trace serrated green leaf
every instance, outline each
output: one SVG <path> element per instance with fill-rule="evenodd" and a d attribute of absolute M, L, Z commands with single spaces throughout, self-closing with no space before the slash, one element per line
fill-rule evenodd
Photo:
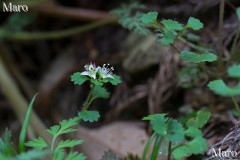
<path fill-rule="evenodd" d="M 211 90 L 216 94 L 223 96 L 235 96 L 240 95 L 240 83 L 238 83 L 238 84 L 235 88 L 231 87 L 229 87 L 225 84 L 223 80 L 219 79 L 220 80 L 215 80 L 208 83 L 208 86 L 210 89 Z"/>
<path fill-rule="evenodd" d="M 192 28 L 194 30 L 201 30 L 199 29 L 203 28 L 203 24 L 200 20 L 193 17 L 190 17 L 188 20 L 188 22 L 186 26 L 186 28 Z"/>
<path fill-rule="evenodd" d="M 207 123 L 211 115 L 211 113 L 206 111 L 198 111 L 195 117 L 190 118 L 187 122 L 186 124 L 188 127 L 192 127 L 201 128 Z"/>
<path fill-rule="evenodd" d="M 156 22 L 158 14 L 157 12 L 150 12 L 146 14 L 143 14 L 141 18 L 141 19 L 144 24 L 148 24 Z"/>
<path fill-rule="evenodd" d="M 37 137 L 39 138 L 35 138 L 30 141 L 29 141 L 26 143 L 25 144 L 26 146 L 31 147 L 37 149 L 44 149 L 48 147 L 47 143 L 46 143 L 42 137 Z"/>
<path fill-rule="evenodd" d="M 185 135 L 192 138 L 200 136 L 201 138 L 202 136 L 202 134 L 201 130 L 197 129 L 199 128 L 194 127 L 190 127 L 185 131 Z"/>
<path fill-rule="evenodd" d="M 163 45 L 168 45 L 173 44 L 176 38 L 176 37 L 173 31 L 166 31 L 163 33 L 163 37 L 162 38 L 157 40 L 157 42 L 159 42 Z"/>
<path fill-rule="evenodd" d="M 113 10 L 111 13 L 112 13 L 118 17 L 119 17 L 119 22 L 123 27 L 132 31 L 136 33 L 141 35 L 145 35 L 145 36 L 150 34 L 151 33 L 149 29 L 146 26 L 141 20 L 141 18 L 143 14 L 137 11 L 135 15 L 132 15 L 132 10 L 142 9 L 146 7 L 145 6 L 137 2 L 132 2 L 134 3 L 123 4 L 118 8 Z"/>
<path fill-rule="evenodd" d="M 56 125 L 51 127 L 51 128 L 47 130 L 48 132 L 49 133 L 55 137 L 59 136 L 59 135 L 67 133 L 74 132 L 77 130 L 75 129 L 71 128 L 79 123 L 79 118 L 77 117 L 73 117 L 75 118 L 71 118 L 68 120 L 64 120 L 60 122 L 60 125 Z"/>
<path fill-rule="evenodd" d="M 93 90 L 92 99 L 93 100 L 97 99 L 98 98 L 102 98 L 106 99 L 109 98 L 110 95 L 108 91 L 104 88 L 100 86 L 95 86 Z"/>
<path fill-rule="evenodd" d="M 236 10 L 236 13 L 238 17 L 238 18 L 240 22 L 240 8 L 239 6 Z"/>
<path fill-rule="evenodd" d="M 25 160 L 40 159 L 44 159 L 44 157 L 46 157 L 50 152 L 45 150 L 41 150 L 33 149 L 34 150 L 30 150 L 26 152 L 23 152 L 15 157 L 14 156 L 14 160 Z"/>
<path fill-rule="evenodd" d="M 76 85 L 81 85 L 82 84 L 87 80 L 89 79 L 85 76 L 80 74 L 82 73 L 78 72 L 75 72 L 71 77 L 71 81 Z"/>
<path fill-rule="evenodd" d="M 84 110 L 80 112 L 79 111 L 78 116 L 85 121 L 94 122 L 94 121 L 98 121 L 98 120 L 100 117 L 100 115 L 98 111 L 92 111 Z"/>
<path fill-rule="evenodd" d="M 114 79 L 110 78 L 108 81 L 113 85 L 117 85 L 121 83 L 122 82 L 120 76 L 114 75 L 113 74 Z"/>
<path fill-rule="evenodd" d="M 172 151 L 172 153 L 173 157 L 177 160 L 181 160 L 191 155 L 190 151 L 189 153 L 189 148 L 185 146 L 180 146 L 176 148 Z"/>
<path fill-rule="evenodd" d="M 227 71 L 229 76 L 235 78 L 240 78 L 240 65 L 238 64 L 239 65 L 235 64 L 231 66 L 230 66 Z"/>
<path fill-rule="evenodd" d="M 86 155 L 85 157 L 83 153 L 74 152 L 70 152 L 66 158 L 66 160 L 86 160 Z"/>
<path fill-rule="evenodd" d="M 206 140 L 207 139 L 205 139 L 202 137 L 197 137 L 195 138 L 191 141 L 186 144 L 189 149 L 191 153 L 196 154 L 202 154 L 208 150 L 208 144 Z"/>
<path fill-rule="evenodd" d="M 65 148 L 70 148 L 74 147 L 83 143 L 83 140 L 78 140 L 74 139 L 76 140 L 61 140 L 57 146 L 56 149 L 57 150 Z"/>
<path fill-rule="evenodd" d="M 61 125 L 53 125 L 55 126 L 51 126 L 50 129 L 47 129 L 47 132 L 52 135 L 52 136 L 57 135 L 58 130 L 59 132 L 60 126 Z"/>
<path fill-rule="evenodd" d="M 217 60 L 217 56 L 215 54 L 211 53 L 198 54 L 194 52 L 186 51 L 181 51 L 180 58 L 183 60 L 194 63 L 208 62 L 212 62 Z"/>
<path fill-rule="evenodd" d="M 164 26 L 167 31 L 182 30 L 183 29 L 182 24 L 179 23 L 179 22 L 169 19 L 167 20 L 162 20 L 161 22 Z"/>
<path fill-rule="evenodd" d="M 167 131 L 167 133 L 166 138 L 172 142 L 179 142 L 183 140 L 184 138 L 184 130 L 183 126 L 176 120 L 173 119 L 169 120 Z"/>
<path fill-rule="evenodd" d="M 154 131 L 159 134 L 163 136 L 166 136 L 167 134 L 167 129 L 168 125 L 166 123 L 167 118 L 165 118 L 166 114 L 153 114 L 155 115 L 150 115 L 146 117 L 143 118 L 143 120 L 150 120 L 150 122 Z"/>

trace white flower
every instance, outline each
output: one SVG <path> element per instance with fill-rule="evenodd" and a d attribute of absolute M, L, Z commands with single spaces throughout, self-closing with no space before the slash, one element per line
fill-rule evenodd
<path fill-rule="evenodd" d="M 96 79 L 96 75 L 99 69 L 99 67 L 96 68 L 96 67 L 95 63 L 90 63 L 84 66 L 85 70 L 85 71 L 81 73 L 81 75 L 85 75 L 93 78 Z"/>
<path fill-rule="evenodd" d="M 104 63 L 102 69 L 100 66 L 99 69 L 99 74 L 101 78 L 105 79 L 106 78 L 110 78 L 114 79 L 115 78 L 111 75 L 114 74 L 111 72 L 115 69 L 113 67 L 109 68 L 108 68 L 110 64 L 108 63 L 107 65 L 105 64 Z"/>

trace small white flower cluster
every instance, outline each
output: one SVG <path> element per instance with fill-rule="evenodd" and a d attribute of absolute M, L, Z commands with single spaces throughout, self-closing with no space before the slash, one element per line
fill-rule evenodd
<path fill-rule="evenodd" d="M 95 79 L 97 78 L 97 75 L 99 75 L 99 77 L 103 79 L 110 78 L 114 79 L 113 75 L 112 75 L 113 73 L 111 72 L 115 69 L 113 67 L 109 68 L 110 64 L 108 62 L 107 66 L 106 64 L 102 64 L 104 65 L 101 67 L 100 66 L 96 67 L 95 63 L 88 63 L 90 64 L 86 64 L 85 67 L 84 65 L 85 71 L 80 74 L 83 75 L 88 76 Z"/>

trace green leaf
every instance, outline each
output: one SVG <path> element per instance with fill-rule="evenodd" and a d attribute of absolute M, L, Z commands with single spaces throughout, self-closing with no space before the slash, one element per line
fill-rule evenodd
<path fill-rule="evenodd" d="M 163 45 L 168 45 L 173 44 L 176 38 L 176 37 L 173 31 L 166 31 L 163 33 L 163 37 L 160 39 L 156 41 L 159 42 Z"/>
<path fill-rule="evenodd" d="M 189 153 L 189 148 L 186 146 L 178 146 L 180 147 L 175 147 L 177 148 L 173 149 L 172 153 L 173 157 L 177 160 L 181 160 L 191 155 L 190 151 Z"/>
<path fill-rule="evenodd" d="M 166 136 L 167 134 L 167 128 L 168 126 L 165 121 L 168 119 L 164 117 L 167 115 L 165 114 L 153 114 L 155 115 L 150 115 L 146 117 L 143 118 L 143 120 L 150 120 L 153 130 L 157 133 L 163 136 Z"/>
<path fill-rule="evenodd" d="M 191 153 L 196 154 L 202 154 L 208 150 L 208 144 L 206 140 L 207 139 L 205 139 L 202 137 L 197 137 L 195 138 L 191 141 L 186 144 L 189 149 Z"/>
<path fill-rule="evenodd" d="M 40 159 L 44 159 L 44 157 L 46 157 L 50 152 L 45 150 L 41 150 L 33 149 L 34 150 L 30 150 L 27 152 L 23 152 L 15 157 L 14 160 L 27 160 Z"/>
<path fill-rule="evenodd" d="M 75 118 L 71 118 L 68 120 L 64 120 L 60 122 L 60 125 L 57 125 L 50 127 L 51 128 L 47 130 L 49 134 L 54 135 L 52 136 L 56 137 L 62 134 L 73 132 L 77 131 L 76 129 L 70 128 L 78 124 L 79 122 L 79 118 L 77 117 L 73 117 Z"/>
<path fill-rule="evenodd" d="M 117 85 L 121 83 L 122 82 L 120 76 L 114 75 L 113 74 L 114 79 L 110 78 L 108 81 L 113 85 Z"/>
<path fill-rule="evenodd" d="M 170 120 L 169 121 L 167 131 L 168 132 L 166 136 L 166 138 L 173 142 L 179 142 L 183 140 L 184 140 L 184 130 L 183 126 L 176 120 L 172 119 Z"/>
<path fill-rule="evenodd" d="M 86 160 L 86 156 L 84 156 L 84 154 L 76 152 L 70 152 L 66 158 L 66 160 Z"/>
<path fill-rule="evenodd" d="M 202 137 L 202 133 L 201 130 L 200 130 L 197 128 L 193 127 L 190 127 L 185 131 L 185 135 L 189 137 L 194 138 L 199 136 Z"/>
<path fill-rule="evenodd" d="M 24 145 L 27 133 L 28 128 L 30 121 L 31 113 L 33 108 L 33 104 L 37 95 L 37 93 L 32 99 L 28 107 L 27 112 L 25 116 L 25 117 L 22 128 L 20 133 L 19 140 L 19 151 L 21 152 L 25 151 L 25 147 Z"/>
<path fill-rule="evenodd" d="M 219 79 L 220 80 L 215 80 L 208 83 L 208 86 L 210 89 L 211 90 L 216 94 L 223 96 L 235 96 L 240 95 L 240 83 L 238 83 L 238 85 L 234 88 L 226 86 L 226 85 L 223 80 Z"/>
<path fill-rule="evenodd" d="M 94 122 L 94 121 L 98 121 L 98 120 L 100 116 L 99 112 L 97 111 L 92 111 L 84 110 L 80 112 L 79 111 L 78 116 L 85 121 Z"/>
<path fill-rule="evenodd" d="M 78 72 L 75 72 L 71 77 L 71 81 L 76 85 L 81 85 L 82 84 L 87 80 L 89 79 L 85 76 L 80 74 L 82 73 Z"/>
<path fill-rule="evenodd" d="M 208 62 L 212 62 L 217 60 L 217 56 L 215 54 L 211 53 L 198 54 L 194 52 L 186 51 L 181 51 L 180 58 L 183 60 L 194 63 Z"/>
<path fill-rule="evenodd" d="M 211 113 L 207 111 L 198 111 L 196 115 L 196 116 L 193 117 L 188 120 L 186 124 L 188 127 L 192 127 L 201 128 L 207 123 L 211 115 Z"/>
<path fill-rule="evenodd" d="M 182 25 L 178 22 L 170 19 L 166 20 L 162 20 L 161 22 L 164 26 L 167 31 L 182 30 L 183 29 Z"/>
<path fill-rule="evenodd" d="M 240 22 L 240 8 L 239 6 L 236 10 L 236 13 L 238 17 L 238 18 Z"/>
<path fill-rule="evenodd" d="M 146 14 L 143 14 L 141 18 L 141 19 L 144 24 L 148 24 L 156 22 L 158 14 L 157 12 L 150 12 Z"/>
<path fill-rule="evenodd" d="M 35 148 L 36 149 L 44 149 L 48 147 L 47 143 L 46 143 L 42 137 L 37 137 L 39 138 L 35 138 L 30 141 L 29 141 L 26 143 L 25 144 L 26 146 Z"/>
<path fill-rule="evenodd" d="M 47 132 L 52 135 L 52 136 L 57 135 L 58 132 L 60 128 L 60 125 L 53 125 L 55 126 L 51 126 L 50 129 L 47 129 Z"/>
<path fill-rule="evenodd" d="M 93 100 L 97 99 L 98 98 L 102 98 L 106 99 L 109 98 L 110 95 L 108 91 L 104 88 L 100 86 L 95 86 L 93 90 L 92 99 Z"/>
<path fill-rule="evenodd" d="M 70 148 L 74 147 L 83 143 L 83 140 L 61 140 L 57 146 L 56 150 L 62 149 L 65 148 Z"/>
<path fill-rule="evenodd" d="M 64 160 L 65 153 L 63 149 L 58 149 L 60 150 L 54 150 L 53 154 L 52 158 L 53 156 L 52 160 Z"/>
<path fill-rule="evenodd" d="M 231 66 L 230 66 L 227 71 L 229 76 L 235 78 L 240 78 L 240 65 L 238 64 L 239 65 L 235 64 Z"/>
<path fill-rule="evenodd" d="M 186 28 L 192 28 L 194 30 L 199 30 L 204 27 L 202 26 L 204 25 L 200 20 L 193 17 L 190 17 L 186 26 Z"/>
<path fill-rule="evenodd" d="M 148 35 L 152 33 L 150 31 L 142 21 L 141 18 L 143 15 L 143 14 L 139 12 L 134 12 L 137 14 L 133 15 L 132 14 L 132 10 L 136 11 L 137 9 L 141 9 L 145 8 L 145 6 L 137 2 L 132 2 L 134 3 L 123 4 L 118 8 L 113 10 L 111 13 L 112 13 L 118 17 L 119 17 L 119 22 L 124 28 L 129 29 L 129 30 L 141 35 Z"/>

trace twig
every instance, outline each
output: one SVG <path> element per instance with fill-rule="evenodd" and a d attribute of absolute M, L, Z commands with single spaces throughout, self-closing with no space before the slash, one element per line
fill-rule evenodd
<path fill-rule="evenodd" d="M 9 103 L 10 103 L 13 110 L 18 117 L 21 122 L 23 122 L 25 115 L 27 110 L 28 104 L 24 97 L 21 94 L 16 84 L 5 67 L 1 58 L 0 59 L 0 85 L 2 92 L 5 96 Z M 38 134 L 42 136 L 43 136 L 47 143 L 49 143 L 51 142 L 51 138 L 49 134 L 46 134 L 46 128 L 45 126 L 33 110 L 30 124 L 32 129 Z"/>
<path fill-rule="evenodd" d="M 41 32 L 35 32 L 29 33 L 31 32 L 17 32 L 11 33 L 9 36 L 9 31 L 3 28 L 0 28 L 0 37 L 1 37 L 12 40 L 16 40 L 27 41 L 33 40 L 50 39 L 58 39 L 67 37 L 72 35 L 77 34 L 88 31 L 95 28 L 108 24 L 115 22 L 115 20 L 103 20 L 95 22 L 86 25 L 68 29 L 64 30 L 57 31 Z"/>
<path fill-rule="evenodd" d="M 47 16 L 52 16 L 61 18 L 65 18 L 73 20 L 85 20 L 89 21 L 96 20 L 112 20 L 117 21 L 117 18 L 114 16 L 109 14 L 109 13 L 98 11 L 85 9 L 79 8 L 75 8 L 65 7 L 54 4 L 49 5 L 48 3 L 48 5 L 44 5 L 33 7 L 29 10 L 40 12 L 38 13 L 49 15 Z"/>
<path fill-rule="evenodd" d="M 28 99 L 31 99 L 34 94 L 33 90 L 26 78 L 25 78 L 19 69 L 15 64 L 11 58 L 10 55 L 7 50 L 3 45 L 0 45 L 0 56 L 8 69 L 9 69 L 9 73 L 10 71 L 12 75 L 13 73 L 14 79 L 15 77 L 18 83 L 19 81 L 19 84 L 23 90 L 26 95 L 27 95 Z"/>
<path fill-rule="evenodd" d="M 240 116 L 240 108 L 237 102 L 235 97 L 233 96 L 232 95 L 232 100 L 236 109 L 238 113 L 238 116 Z"/>

